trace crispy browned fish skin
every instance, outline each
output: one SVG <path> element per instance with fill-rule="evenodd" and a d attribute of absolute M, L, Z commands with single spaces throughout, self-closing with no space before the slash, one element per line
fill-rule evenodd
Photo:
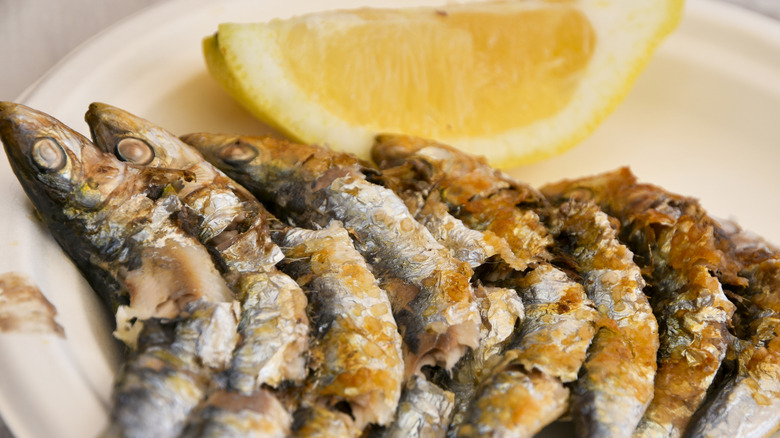
<path fill-rule="evenodd" d="M 480 384 L 463 420 L 454 433 L 461 437 L 494 436 L 530 437 L 567 411 L 569 404 L 569 391 L 564 384 L 575 380 L 586 357 L 586 353 L 595 333 L 596 312 L 585 295 L 582 285 L 574 281 L 565 273 L 549 264 L 542 264 L 516 282 L 516 288 L 524 303 L 525 318 L 504 353 L 492 361 L 484 379 Z"/>
<path fill-rule="evenodd" d="M 437 363 L 450 369 L 469 348 L 477 347 L 479 338 L 479 317 L 469 279 L 472 273 L 468 265 L 455 259 L 449 250 L 438 243 L 424 227 L 412 217 L 404 203 L 390 190 L 366 181 L 364 173 L 368 169 L 356 158 L 321 147 L 296 144 L 263 137 L 243 137 L 208 134 L 191 134 L 182 138 L 200 150 L 207 159 L 248 188 L 261 200 L 276 205 L 279 213 L 307 228 L 324 227 L 332 220 L 339 220 L 355 236 L 358 248 L 375 269 L 393 303 L 394 315 L 403 336 L 408 373 L 417 372 L 423 365 Z"/>
<path fill-rule="evenodd" d="M 525 372 L 520 370 L 508 369 L 493 376 L 482 385 L 463 422 L 457 430 L 456 437 L 532 437 L 545 426 L 564 414 L 568 406 L 566 402 L 569 392 L 558 379 L 539 372 Z"/>
<path fill-rule="evenodd" d="M 290 436 L 294 438 L 343 438 L 356 437 L 360 435 L 361 431 L 354 423 L 354 420 L 348 415 L 323 404 L 315 403 L 316 404 L 306 405 L 296 411 L 292 434 Z"/>
<path fill-rule="evenodd" d="M 617 218 L 622 226 L 620 236 L 637 256 L 651 287 L 650 300 L 659 324 L 660 343 L 654 397 L 636 431 L 635 436 L 680 436 L 701 404 L 720 366 L 728 347 L 728 326 L 735 309 L 733 304 L 727 299 L 718 280 L 712 273 L 724 259 L 713 238 L 714 226 L 695 200 L 671 194 L 655 186 L 638 183 L 627 167 L 605 174 L 548 185 L 542 188 L 543 193 L 553 199 L 566 198 L 594 201 L 608 214 Z"/>
<path fill-rule="evenodd" d="M 387 424 L 391 421 L 399 399 L 404 373 L 401 338 L 392 315 L 391 305 L 384 291 L 380 289 L 365 260 L 354 247 L 347 231 L 336 221 L 318 231 L 291 227 L 275 238 L 287 256 L 280 267 L 300 283 L 309 295 L 314 337 L 310 351 L 310 367 L 312 371 L 306 381 L 304 398 L 312 401 L 311 406 L 333 406 L 341 402 L 348 402 L 356 430 L 362 430 L 368 423 Z"/>
<path fill-rule="evenodd" d="M 659 345 L 657 322 L 643 290 L 645 283 L 630 251 L 618 241 L 617 234 L 608 217 L 595 204 L 588 202 L 566 201 L 559 205 L 553 221 L 563 251 L 575 261 L 575 266 L 583 281 L 587 293 L 601 315 L 601 325 L 588 352 L 588 356 L 579 377 L 573 386 L 572 409 L 578 435 L 593 437 L 631 437 L 653 396 L 653 388 L 656 369 L 656 356 Z"/>
<path fill-rule="evenodd" d="M 530 436 L 560 416 L 568 407 L 568 391 L 563 384 L 575 379 L 594 334 L 596 313 L 585 296 L 583 288 L 547 262 L 552 238 L 536 210 L 543 211 L 548 207 L 545 198 L 532 188 L 514 180 L 488 165 L 484 160 L 432 141 L 403 136 L 383 135 L 377 138 L 371 155 L 384 171 L 378 178 L 387 186 L 411 199 L 418 191 L 424 198 L 445 204 L 451 213 L 470 228 L 491 233 L 504 241 L 514 253 L 514 258 L 503 258 L 516 271 L 533 269 L 518 285 L 510 284 L 522 298 L 526 314 L 515 342 L 504 355 L 503 360 L 480 385 L 464 419 L 456 430 L 460 436 L 518 434 L 522 436 Z M 495 406 L 500 394 L 509 389 L 514 395 L 505 403 Z M 532 414 L 523 416 L 525 404 L 540 408 Z"/>
<path fill-rule="evenodd" d="M 183 181 L 176 195 L 184 205 L 180 215 L 181 221 L 211 252 L 222 268 L 224 276 L 242 304 L 242 316 L 239 328 L 243 340 L 234 355 L 229 377 L 230 387 L 248 396 L 264 383 L 276 387 L 284 380 L 302 380 L 305 375 L 305 353 L 308 343 L 308 323 L 305 311 L 306 297 L 294 281 L 276 269 L 275 265 L 284 255 L 270 239 L 269 222 L 275 220 L 249 192 L 209 163 L 194 149 L 161 127 L 109 104 L 92 103 L 85 117 L 97 146 L 131 164 L 153 168 L 179 169 L 195 175 L 191 181 Z"/>
<path fill-rule="evenodd" d="M 470 228 L 459 219 L 450 214 L 448 206 L 441 200 L 438 192 L 432 191 L 423 183 L 411 188 L 405 186 L 414 182 L 409 179 L 414 176 L 404 168 L 402 169 L 392 169 L 386 173 L 371 176 L 371 180 L 386 186 L 403 199 L 409 210 L 431 233 L 443 245 L 451 249 L 455 257 L 467 263 L 473 268 L 478 268 L 487 262 L 491 262 L 491 257 L 498 255 L 505 263 L 514 268 L 524 269 L 525 263 L 517 258 L 505 240 L 489 230 L 481 231 Z M 393 170 L 398 170 L 394 175 Z"/>
<path fill-rule="evenodd" d="M 765 437 L 780 427 L 780 328 L 780 250 L 756 236 L 741 230 L 734 224 L 724 224 L 716 235 L 725 251 L 728 260 L 719 272 L 738 306 L 735 316 L 735 328 L 739 339 L 735 339 L 736 369 L 725 381 L 705 407 L 701 409 L 687 434 L 692 437 L 726 436 L 733 437 Z"/>
<path fill-rule="evenodd" d="M 246 396 L 233 392 L 220 391 L 212 393 L 206 401 L 194 412 L 188 425 L 179 438 L 283 438 L 289 436 L 292 419 L 285 408 L 272 393 L 264 389 L 260 389 L 250 396 Z"/>
<path fill-rule="evenodd" d="M 465 154 L 449 146 L 418 138 L 398 135 L 379 135 L 373 147 L 372 157 L 382 170 L 381 181 L 396 192 L 422 192 L 426 198 L 435 196 L 448 207 L 450 212 L 467 226 L 475 230 L 492 233 L 504 240 L 516 256 L 506 261 L 516 270 L 522 271 L 529 265 L 550 259 L 547 248 L 553 241 L 533 208 L 518 208 L 518 206 L 535 207 L 546 205 L 545 199 L 534 189 L 489 166 L 483 158 Z"/>

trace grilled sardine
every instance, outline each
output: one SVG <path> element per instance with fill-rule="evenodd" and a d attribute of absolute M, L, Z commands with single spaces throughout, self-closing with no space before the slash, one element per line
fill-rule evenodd
<path fill-rule="evenodd" d="M 717 247 L 714 237 L 714 225 L 695 200 L 671 194 L 655 186 L 638 183 L 629 170 L 624 168 L 613 172 L 577 180 L 565 181 L 543 187 L 542 192 L 553 199 L 567 198 L 582 201 L 592 200 L 606 213 L 618 219 L 621 224 L 620 237 L 635 254 L 636 259 L 648 278 L 650 301 L 658 321 L 660 342 L 654 396 L 637 429 L 635 436 L 670 437 L 681 436 L 695 411 L 701 404 L 726 354 L 729 336 L 728 327 L 735 308 L 725 295 L 719 281 L 712 273 L 723 260 L 723 253 Z"/>
<path fill-rule="evenodd" d="M 645 283 L 630 251 L 618 241 L 616 232 L 609 218 L 593 203 L 568 200 L 558 206 L 553 228 L 563 252 L 574 261 L 575 268 L 581 277 L 587 294 L 601 315 L 599 328 L 590 348 L 582 371 L 573 386 L 572 409 L 578 435 L 585 437 L 631 437 L 652 398 L 658 346 L 658 325 L 643 290 Z"/>
<path fill-rule="evenodd" d="M 229 373 L 230 387 L 248 396 L 263 384 L 275 386 L 286 380 L 302 380 L 305 375 L 305 350 L 308 343 L 308 323 L 305 311 L 306 298 L 294 281 L 276 269 L 275 265 L 284 255 L 270 239 L 269 222 L 275 220 L 252 195 L 209 163 L 193 148 L 159 126 L 111 105 L 93 102 L 85 116 L 96 145 L 125 161 L 139 166 L 184 170 L 195 176 L 184 184 L 176 194 L 184 205 L 180 219 L 217 259 L 229 284 L 242 304 L 242 318 L 239 328 L 242 338 Z"/>
<path fill-rule="evenodd" d="M 314 337 L 310 351 L 312 372 L 305 384 L 304 396 L 310 409 L 317 411 L 322 406 L 334 406 L 345 401 L 354 420 L 354 429 L 360 431 L 369 423 L 384 425 L 391 421 L 397 405 L 404 376 L 401 340 L 387 295 L 379 287 L 366 262 L 355 248 L 347 232 L 340 224 L 333 222 L 326 228 L 319 230 L 290 228 L 276 238 L 286 255 L 282 269 L 299 282 L 309 295 Z"/>
<path fill-rule="evenodd" d="M 469 348 L 477 347 L 479 338 L 479 316 L 470 282 L 471 270 L 468 265 L 455 259 L 450 251 L 435 240 L 428 230 L 413 218 L 404 203 L 390 190 L 366 181 L 364 172 L 370 171 L 362 162 L 347 154 L 337 153 L 323 147 L 301 145 L 267 138 L 201 134 L 191 134 L 182 138 L 200 150 L 207 159 L 248 188 L 261 200 L 276 205 L 275 213 L 307 228 L 326 227 L 331 220 L 339 220 L 355 237 L 356 247 L 371 264 L 393 304 L 394 315 L 403 336 L 407 374 L 414 373 L 427 364 L 440 364 L 449 370 Z"/>

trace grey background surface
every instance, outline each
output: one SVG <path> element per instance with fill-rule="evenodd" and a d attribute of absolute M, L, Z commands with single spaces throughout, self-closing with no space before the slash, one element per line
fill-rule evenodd
<path fill-rule="evenodd" d="M 100 31 L 150 5 L 165 0 L 0 0 L 0 101 L 15 101 L 17 97 L 70 52 Z M 712 0 L 730 2 L 780 20 L 780 0 Z M 0 438 L 13 438 L 7 429 L 0 417 Z"/>

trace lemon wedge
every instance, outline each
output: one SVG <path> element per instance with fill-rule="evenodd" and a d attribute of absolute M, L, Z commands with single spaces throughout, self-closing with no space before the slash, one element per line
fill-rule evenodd
<path fill-rule="evenodd" d="M 204 39 L 203 46 L 208 69 L 233 97 L 257 117 L 299 142 L 326 144 L 366 158 L 377 133 L 395 133 L 431 138 L 488 158 L 491 164 L 504 168 L 532 162 L 566 150 L 581 141 L 621 102 L 663 38 L 678 25 L 684 0 L 525 0 L 500 2 L 482 2 L 402 9 L 361 9 L 323 12 L 262 23 L 222 23 L 216 34 Z"/>

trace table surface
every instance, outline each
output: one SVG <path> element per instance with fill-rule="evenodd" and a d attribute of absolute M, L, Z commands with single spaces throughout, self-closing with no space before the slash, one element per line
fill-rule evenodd
<path fill-rule="evenodd" d="M 150 5 L 165 0 L 102 0 L 98 2 L 91 0 L 0 0 L 0 58 L 3 62 L 0 71 L 0 101 L 13 101 L 66 55 L 95 34 L 124 18 Z M 730 2 L 780 20 L 780 0 L 712 0 Z M 13 437 L 0 418 L 0 438 L 9 438 Z"/>

